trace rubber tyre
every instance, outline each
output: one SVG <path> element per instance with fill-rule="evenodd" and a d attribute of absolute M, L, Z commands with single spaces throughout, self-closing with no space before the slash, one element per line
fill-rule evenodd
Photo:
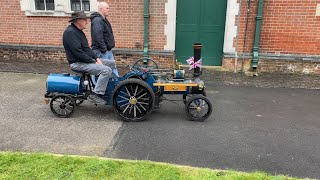
<path fill-rule="evenodd" d="M 119 84 L 114 90 L 112 94 L 112 104 L 114 109 L 117 113 L 124 121 L 131 122 L 136 122 L 145 120 L 152 112 L 154 110 L 155 102 L 155 94 L 151 87 L 147 83 L 142 80 L 138 79 L 126 79 Z M 130 104 L 130 98 L 136 99 L 136 104 Z M 133 113 L 131 111 L 133 107 Z M 139 102 L 139 97 L 141 99 Z"/>
<path fill-rule="evenodd" d="M 74 112 L 76 104 L 74 100 L 71 96 L 65 95 L 61 94 L 63 95 L 57 95 L 52 98 L 50 102 L 50 108 L 53 113 L 58 117 L 63 118 L 67 118 L 71 116 Z M 58 111 L 59 109 L 59 113 Z"/>
<path fill-rule="evenodd" d="M 190 97 L 186 102 L 185 107 L 185 111 L 189 120 L 193 121 L 197 121 L 202 122 L 204 121 L 211 115 L 212 111 L 212 105 L 208 98 L 202 95 L 197 95 Z M 207 110 L 203 111 L 206 113 L 201 113 L 204 115 L 199 116 L 195 116 L 193 112 L 196 110 L 191 110 L 197 108 L 195 107 L 200 107 L 200 101 L 205 102 L 204 106 L 205 104 L 207 108 Z M 203 105 L 201 105 L 202 107 L 203 109 Z"/>

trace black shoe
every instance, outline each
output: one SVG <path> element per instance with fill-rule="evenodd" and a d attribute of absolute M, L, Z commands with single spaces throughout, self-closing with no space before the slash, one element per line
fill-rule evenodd
<path fill-rule="evenodd" d="M 90 95 L 89 95 L 87 99 L 89 100 L 87 101 L 93 102 L 91 103 L 105 105 L 106 103 L 106 102 L 100 95 L 93 93 Z"/>

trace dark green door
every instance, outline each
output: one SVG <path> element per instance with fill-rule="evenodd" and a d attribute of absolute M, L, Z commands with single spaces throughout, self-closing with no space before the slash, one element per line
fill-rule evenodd
<path fill-rule="evenodd" d="M 180 63 L 186 64 L 185 60 L 192 56 L 193 56 L 193 43 L 202 43 L 202 65 L 221 66 L 222 62 L 223 48 L 226 16 L 227 0 L 177 0 L 177 15 L 176 38 L 176 57 Z"/>

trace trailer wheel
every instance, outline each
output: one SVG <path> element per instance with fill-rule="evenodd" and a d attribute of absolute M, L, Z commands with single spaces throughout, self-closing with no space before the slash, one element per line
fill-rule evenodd
<path fill-rule="evenodd" d="M 53 113 L 57 116 L 61 118 L 65 118 L 69 117 L 73 114 L 75 107 L 76 104 L 73 98 L 67 95 L 57 95 L 53 97 L 50 102 L 50 108 Z"/>
<path fill-rule="evenodd" d="M 193 96 L 186 101 L 185 107 L 185 111 L 189 119 L 193 121 L 197 121 L 202 122 L 204 121 L 211 115 L 212 111 L 212 105 L 208 98 L 202 95 L 196 95 L 194 96 Z"/>
<path fill-rule="evenodd" d="M 117 86 L 113 92 L 112 97 L 113 103 L 113 107 L 119 116 L 125 121 L 136 122 L 145 120 L 150 114 L 153 110 L 155 105 L 155 95 L 153 91 L 149 85 L 145 82 L 139 79 L 128 79 L 123 81 Z"/>

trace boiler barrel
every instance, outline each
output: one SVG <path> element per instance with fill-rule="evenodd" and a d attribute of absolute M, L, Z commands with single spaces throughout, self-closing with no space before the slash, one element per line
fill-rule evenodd
<path fill-rule="evenodd" d="M 66 74 L 51 74 L 48 76 L 47 83 L 47 92 L 50 93 L 62 93 L 76 95 L 82 94 L 83 90 L 83 86 L 81 82 L 81 76 L 77 76 Z"/>

